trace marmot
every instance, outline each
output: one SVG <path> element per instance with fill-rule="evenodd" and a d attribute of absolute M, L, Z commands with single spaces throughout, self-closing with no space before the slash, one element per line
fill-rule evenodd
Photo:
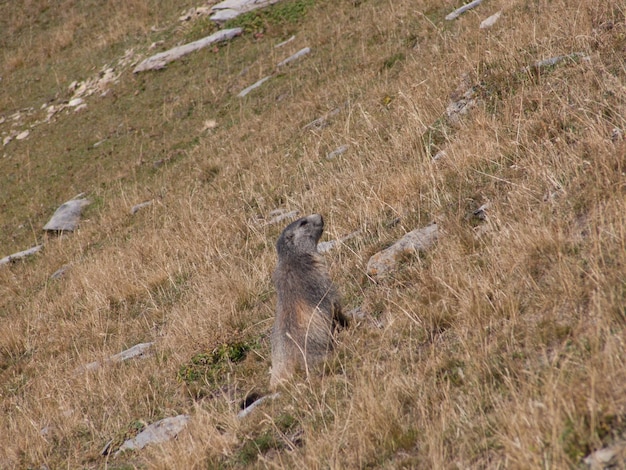
<path fill-rule="evenodd" d="M 342 313 L 338 294 L 329 276 L 323 257 L 317 250 L 317 244 L 323 232 L 324 224 L 322 216 L 317 213 L 293 222 L 284 229 L 276 244 L 278 263 L 273 275 L 273 279 L 278 295 L 276 315 L 271 337 L 272 359 L 270 386 L 274 388 L 282 381 L 290 377 L 296 370 L 301 369 L 308 373 L 309 369 L 323 360 L 333 347 L 333 333 L 336 325 L 347 326 L 347 319 Z"/>

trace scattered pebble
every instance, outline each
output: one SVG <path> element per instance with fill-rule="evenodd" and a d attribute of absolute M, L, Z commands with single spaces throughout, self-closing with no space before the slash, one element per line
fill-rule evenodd
<path fill-rule="evenodd" d="M 17 140 L 23 140 L 27 138 L 29 136 L 30 132 L 29 130 L 25 130 L 17 135 L 15 138 Z"/>
<path fill-rule="evenodd" d="M 84 100 L 81 98 L 73 98 L 75 99 L 71 99 L 68 103 L 68 106 L 72 107 L 76 107 L 84 103 Z"/>
<path fill-rule="evenodd" d="M 438 227 L 436 222 L 421 229 L 414 230 L 408 233 L 390 247 L 377 253 L 370 258 L 367 265 L 367 275 L 379 278 L 396 269 L 399 258 L 403 255 L 414 253 L 418 251 L 425 251 L 431 247 L 438 238 Z"/>
<path fill-rule="evenodd" d="M 296 36 L 294 35 L 293 35 L 288 39 L 275 45 L 274 48 L 279 48 L 284 46 L 294 40 Z"/>
<path fill-rule="evenodd" d="M 237 417 L 240 419 L 244 418 L 250 414 L 254 409 L 264 402 L 268 400 L 272 400 L 278 398 L 280 395 L 280 393 L 273 393 L 275 394 L 266 395 L 261 397 L 245 408 L 238 413 Z"/>
<path fill-rule="evenodd" d="M 32 248 L 19 252 L 18 252 L 0 259 L 0 266 L 19 260 L 32 255 L 40 251 L 43 247 L 43 245 L 38 245 Z"/>
<path fill-rule="evenodd" d="M 474 8 L 482 3 L 482 0 L 475 0 L 463 6 L 452 12 L 445 17 L 445 19 L 449 21 L 453 20 L 457 18 L 464 13 Z"/>
<path fill-rule="evenodd" d="M 43 228 L 44 231 L 52 231 L 56 232 L 73 231 L 77 228 L 82 210 L 81 209 L 92 202 L 87 199 L 75 198 L 61 205 L 55 212 L 52 217 Z"/>
<path fill-rule="evenodd" d="M 300 211 L 295 210 L 287 212 L 283 209 L 278 209 L 273 211 L 269 214 L 272 218 L 263 225 L 266 226 L 273 225 L 281 222 L 287 219 L 291 219 L 297 217 Z"/>
<path fill-rule="evenodd" d="M 240 98 L 242 98 L 255 89 L 259 87 L 264 83 L 269 80 L 272 76 L 271 75 L 263 78 L 241 91 L 237 96 Z"/>
<path fill-rule="evenodd" d="M 336 158 L 336 157 L 341 155 L 346 152 L 349 148 L 349 146 L 347 145 L 343 145 L 330 152 L 326 155 L 326 159 L 330 160 Z"/>
<path fill-rule="evenodd" d="M 149 200 L 138 204 L 132 207 L 130 212 L 132 216 L 140 210 L 153 204 L 154 201 L 153 200 Z"/>
<path fill-rule="evenodd" d="M 151 424 L 133 438 L 126 440 L 114 455 L 117 456 L 122 452 L 128 450 L 139 450 L 150 444 L 156 444 L 165 442 L 177 436 L 187 425 L 192 417 L 188 415 L 183 414 L 173 417 L 166 418 Z"/>
<path fill-rule="evenodd" d="M 498 12 L 490 16 L 481 22 L 479 28 L 482 29 L 486 29 L 491 27 L 497 22 L 500 17 L 502 12 L 498 10 Z"/>
<path fill-rule="evenodd" d="M 300 58 L 310 53 L 311 51 L 310 47 L 305 47 L 294 54 L 285 59 L 279 63 L 278 62 L 277 67 L 281 67 L 295 61 Z"/>

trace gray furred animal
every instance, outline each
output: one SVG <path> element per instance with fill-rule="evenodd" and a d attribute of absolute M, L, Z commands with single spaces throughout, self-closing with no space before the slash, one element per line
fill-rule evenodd
<path fill-rule="evenodd" d="M 304 370 L 308 376 L 309 369 L 322 361 L 333 347 L 333 333 L 336 325 L 347 326 L 347 319 L 342 313 L 338 294 L 330 278 L 322 256 L 317 250 L 317 244 L 323 232 L 324 224 L 322 216 L 318 214 L 313 214 L 293 222 L 284 229 L 276 244 L 278 262 L 273 277 L 278 296 L 276 316 L 271 338 L 272 350 L 272 364 L 270 384 L 273 389 L 289 377 L 297 370 Z"/>

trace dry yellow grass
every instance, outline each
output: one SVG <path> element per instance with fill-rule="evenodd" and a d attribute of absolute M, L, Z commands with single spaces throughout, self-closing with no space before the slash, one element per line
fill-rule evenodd
<path fill-rule="evenodd" d="M 0 151 L 0 256 L 24 249 L 45 238 L 39 230 L 59 204 L 84 190 L 93 201 L 75 234 L 46 238 L 43 253 L 0 270 L 0 468 L 234 468 L 575 468 L 586 454 L 624 437 L 626 430 L 626 143 L 618 130 L 626 129 L 626 12 L 622 2 L 488 1 L 451 23 L 442 18 L 460 3 L 434 0 L 285 2 L 290 16 L 269 16 L 246 23 L 249 33 L 216 51 L 201 51 L 159 72 L 132 76 L 129 68 L 106 97 L 92 96 L 83 113 L 63 113 L 54 122 L 34 127 L 28 140 L 11 142 Z M 151 41 L 165 40 L 165 48 L 198 36 L 212 27 L 202 20 L 180 29 L 175 19 L 193 2 L 63 2 L 60 9 L 43 0 L 0 5 L 3 31 L 1 115 L 69 98 L 67 84 L 93 75 L 132 48 L 144 56 Z M 275 301 L 270 275 L 276 260 L 273 245 L 282 227 L 255 223 L 277 207 L 325 215 L 328 240 L 362 229 L 362 235 L 327 255 L 330 270 L 343 295 L 346 310 L 362 305 L 367 317 L 340 334 L 338 351 L 320 375 L 294 382 L 277 401 L 264 404 L 245 420 L 235 418 L 246 393 L 268 391 L 269 340 Z M 437 221 L 443 236 L 428 254 L 407 259 L 392 277 L 376 283 L 364 276 L 368 257 L 409 230 Z M 182 412 L 193 416 L 190 425 L 174 441 L 114 457 L 99 454 L 109 440 L 118 445 L 144 425 Z M 441 120 L 452 93 L 464 81 L 477 85 L 478 104 L 453 127 Z M 156 341 L 152 357 L 77 374 L 75 369 L 146 341 Z M 243 100 L 236 93 L 271 72 L 279 60 L 307 45 L 313 50 Z M 251 348 L 244 360 L 211 365 L 199 360 L 244 343 Z M 324 129 L 304 131 L 302 126 L 338 106 L 341 110 Z M 537 60 L 580 52 L 584 54 L 551 67 L 523 70 Z M 429 131 L 447 155 L 434 163 L 422 143 Z M 492 29 L 478 30 L 479 21 L 501 9 L 504 14 Z M 477 221 L 470 213 L 489 200 L 487 221 Z M 351 147 L 340 158 L 325 160 L 327 152 L 347 143 Z M 130 207 L 149 198 L 156 203 L 131 217 Z M 65 277 L 53 281 L 49 275 L 68 263 Z M 297 38 L 280 50 L 272 47 L 293 34 Z M 207 119 L 216 119 L 218 128 L 202 130 Z"/>

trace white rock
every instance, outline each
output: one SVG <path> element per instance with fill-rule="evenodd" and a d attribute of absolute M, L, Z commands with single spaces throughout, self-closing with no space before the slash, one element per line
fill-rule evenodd
<path fill-rule="evenodd" d="M 240 99 L 244 97 L 248 94 L 255 89 L 259 87 L 264 83 L 269 80 L 272 76 L 271 75 L 263 78 L 248 87 L 243 90 L 237 95 Z"/>
<path fill-rule="evenodd" d="M 29 136 L 30 132 L 29 130 L 25 130 L 17 135 L 15 138 L 17 140 L 23 140 L 27 138 Z"/>
<path fill-rule="evenodd" d="M 277 67 L 281 67 L 290 63 L 310 53 L 311 51 L 310 47 L 305 47 L 289 57 L 277 64 Z"/>
<path fill-rule="evenodd" d="M 68 104 L 68 106 L 72 107 L 76 107 L 84 103 L 84 100 L 81 98 L 75 98 L 71 100 L 70 100 Z"/>
<path fill-rule="evenodd" d="M 462 14 L 479 5 L 482 3 L 482 0 L 475 0 L 463 6 L 452 12 L 445 17 L 445 19 L 449 21 L 453 20 L 457 18 Z"/>
<path fill-rule="evenodd" d="M 38 245 L 29 249 L 19 252 L 13 254 L 0 259 L 0 265 L 8 264 L 12 262 L 26 257 L 34 254 L 40 251 L 43 247 L 43 245 Z"/>
<path fill-rule="evenodd" d="M 237 418 L 241 419 L 247 416 L 257 407 L 264 402 L 268 400 L 272 400 L 278 398 L 280 395 L 280 393 L 276 393 L 267 395 L 260 398 L 238 413 Z"/>
<path fill-rule="evenodd" d="M 44 231 L 54 231 L 58 232 L 65 231 L 72 231 L 76 229 L 83 207 L 90 204 L 89 199 L 73 199 L 61 205 L 55 212 L 52 217 L 43 228 Z"/>
<path fill-rule="evenodd" d="M 438 237 L 438 228 L 437 224 L 432 224 L 421 229 L 412 230 L 391 246 L 372 256 L 368 262 L 367 267 L 367 275 L 374 277 L 381 277 L 394 270 L 400 257 L 404 255 L 426 250 L 432 246 Z"/>
<path fill-rule="evenodd" d="M 210 18 L 216 22 L 223 22 L 235 18 L 243 13 L 268 6 L 281 0 L 225 0 L 213 6 L 211 9 L 213 13 Z"/>
<path fill-rule="evenodd" d="M 498 10 L 498 12 L 490 16 L 481 22 L 479 27 L 480 29 L 484 29 L 492 27 L 498 20 L 500 17 L 502 12 Z"/>
<path fill-rule="evenodd" d="M 330 152 L 326 155 L 326 159 L 333 159 L 341 155 L 346 152 L 349 148 L 349 146 L 347 145 L 343 145 Z"/>
<path fill-rule="evenodd" d="M 211 35 L 196 41 L 156 54 L 141 62 L 133 71 L 133 73 L 138 73 L 143 71 L 163 69 L 169 63 L 197 50 L 204 48 L 214 43 L 231 39 L 236 36 L 242 34 L 242 28 L 233 28 L 231 29 L 221 30 Z"/>
<path fill-rule="evenodd" d="M 150 444 L 156 444 L 165 442 L 177 436 L 187 425 L 191 419 L 189 415 L 177 415 L 179 416 L 162 419 L 148 426 L 134 438 L 126 440 L 115 454 L 115 456 L 124 451 L 141 449 Z"/>
<path fill-rule="evenodd" d="M 291 37 L 286 40 L 275 45 L 274 48 L 279 48 L 284 46 L 294 40 L 296 36 L 294 35 L 291 36 Z"/>
<path fill-rule="evenodd" d="M 149 200 L 136 205 L 132 207 L 130 212 L 132 216 L 140 210 L 153 204 L 154 201 L 153 200 Z"/>

